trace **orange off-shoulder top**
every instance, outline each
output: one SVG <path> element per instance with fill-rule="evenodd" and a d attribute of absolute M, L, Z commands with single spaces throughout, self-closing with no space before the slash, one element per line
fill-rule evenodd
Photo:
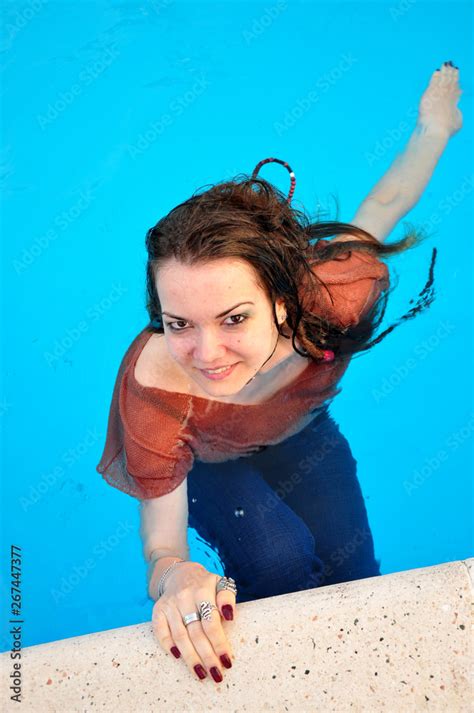
<path fill-rule="evenodd" d="M 315 418 L 324 406 L 341 390 L 337 385 L 348 366 L 349 359 L 338 359 L 333 362 L 317 362 L 310 359 L 306 369 L 292 382 L 278 391 L 265 402 L 257 404 L 233 404 L 141 385 L 135 378 L 134 369 L 140 353 L 153 332 L 148 325 L 136 336 L 123 357 L 116 378 L 109 414 L 107 433 L 103 453 L 96 469 L 110 485 L 140 500 L 157 497 L 171 492 L 185 479 L 195 459 L 204 462 L 222 462 L 255 453 L 263 447 L 278 443 L 299 431 Z M 357 324 L 370 309 L 389 284 L 388 268 L 377 256 L 357 251 L 348 251 L 336 258 L 312 265 L 313 273 L 327 285 L 329 292 L 323 289 L 318 294 L 317 304 L 304 292 L 305 307 L 343 328 Z"/>

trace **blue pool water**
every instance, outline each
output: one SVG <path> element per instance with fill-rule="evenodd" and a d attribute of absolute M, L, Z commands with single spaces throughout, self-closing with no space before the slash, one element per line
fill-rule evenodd
<path fill-rule="evenodd" d="M 3 362 L 0 407 L 2 434 L 3 651 L 9 648 L 10 577 L 8 564 L 11 544 L 22 547 L 23 642 L 25 646 L 150 620 L 152 603 L 147 597 L 136 501 L 107 485 L 95 470 L 102 451 L 113 383 L 123 352 L 148 321 L 144 304 L 145 231 L 200 186 L 252 170 L 260 159 L 273 155 L 290 162 L 297 179 L 294 201 L 314 215 L 319 205 L 335 217 L 334 195 L 339 200 L 339 219 L 349 221 L 358 205 L 408 141 L 420 96 L 434 68 L 451 59 L 460 67 L 465 128 L 451 140 L 423 197 L 405 220 L 427 227 L 433 235 L 420 247 L 388 262 L 399 283 L 386 310 L 385 327 L 404 312 L 426 282 L 432 248 L 437 246 L 436 300 L 428 311 L 406 323 L 368 353 L 353 360 L 331 410 L 353 449 L 383 574 L 472 556 L 472 233 L 472 11 L 467 3 L 427 2 L 180 2 L 171 0 L 131 2 L 43 2 L 3 3 L 2 66 L 3 132 L 2 332 Z M 190 532 L 191 557 L 220 572 L 219 559 Z M 287 191 L 289 174 L 276 164 L 263 167 L 261 175 Z M 402 235 L 400 225 L 387 240 Z"/>

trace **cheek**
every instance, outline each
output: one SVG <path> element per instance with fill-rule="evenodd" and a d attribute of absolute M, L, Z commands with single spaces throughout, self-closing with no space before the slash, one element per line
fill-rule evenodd
<path fill-rule="evenodd" d="M 225 344 L 227 348 L 230 352 L 234 351 L 238 353 L 251 352 L 255 350 L 256 346 L 256 340 L 254 335 L 248 334 L 240 334 L 231 336 L 226 340 Z"/>
<path fill-rule="evenodd" d="M 182 361 L 187 351 L 185 344 L 185 340 L 179 340 L 172 337 L 168 337 L 166 341 L 166 345 L 169 353 L 175 361 Z"/>
<path fill-rule="evenodd" d="M 260 362 L 262 359 L 262 354 L 266 353 L 266 349 L 259 339 L 253 338 L 243 337 L 234 338 L 233 343 L 228 345 L 228 351 L 249 364 L 250 365 Z"/>

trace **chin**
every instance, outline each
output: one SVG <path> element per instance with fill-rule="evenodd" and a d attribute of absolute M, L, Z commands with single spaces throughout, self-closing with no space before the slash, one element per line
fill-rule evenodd
<path fill-rule="evenodd" d="M 217 397 L 230 397 L 234 396 L 238 394 L 240 390 L 231 390 L 227 389 L 227 390 L 205 389 L 206 393 L 210 396 Z"/>
<path fill-rule="evenodd" d="M 218 393 L 221 395 L 230 395 L 238 393 L 245 385 L 245 382 L 241 383 L 230 383 L 230 380 L 217 381 L 209 380 L 205 377 L 202 377 L 196 380 L 200 386 L 210 393 Z"/>

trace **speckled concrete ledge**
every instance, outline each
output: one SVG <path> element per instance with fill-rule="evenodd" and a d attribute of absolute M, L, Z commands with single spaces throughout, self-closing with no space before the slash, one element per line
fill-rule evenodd
<path fill-rule="evenodd" d="M 21 710 L 45 713 L 98 710 L 128 713 L 133 710 L 178 712 L 227 711 L 232 712 L 285 711 L 305 712 L 444 711 L 455 712 L 472 711 L 472 572 L 474 559 L 470 559 L 239 604 L 237 620 L 225 624 L 236 658 L 232 669 L 223 671 L 224 681 L 216 684 L 210 676 L 202 682 L 193 676 L 182 661 L 165 654 L 154 640 L 150 623 L 142 624 L 30 647 L 23 650 L 23 682 Z M 10 654 L 2 654 L 2 711 L 20 710 L 9 698 Z"/>

